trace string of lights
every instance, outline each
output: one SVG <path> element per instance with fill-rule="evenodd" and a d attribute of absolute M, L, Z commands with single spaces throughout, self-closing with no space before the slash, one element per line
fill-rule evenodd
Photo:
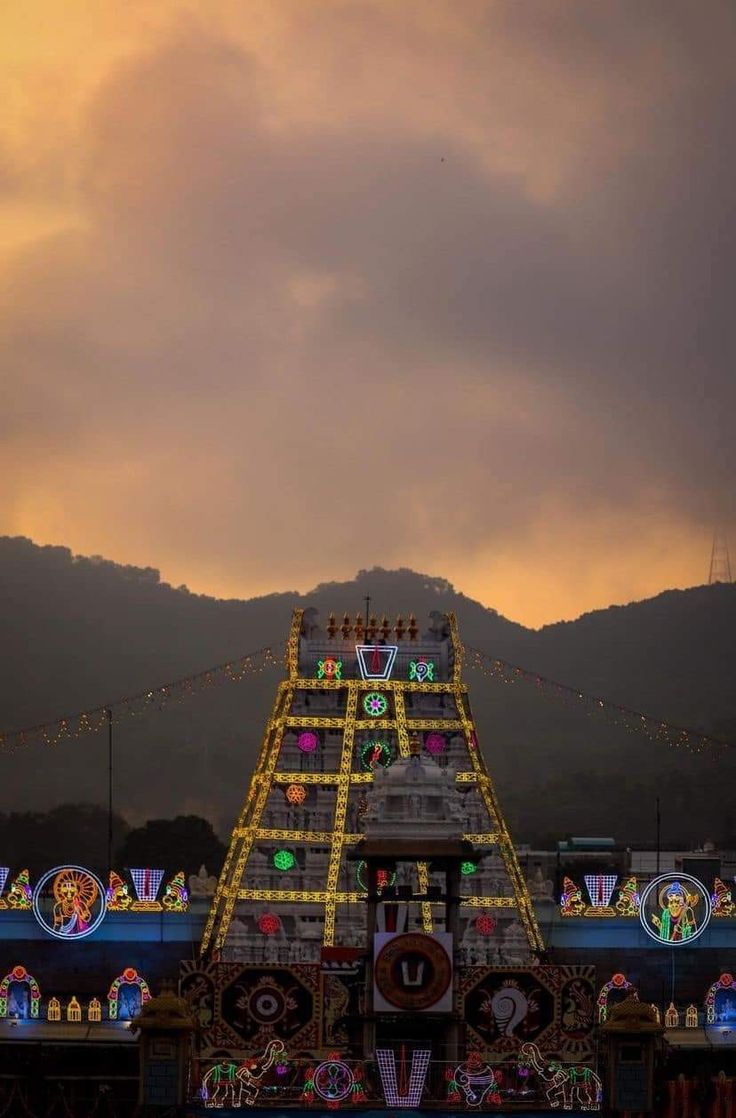
<path fill-rule="evenodd" d="M 733 748 L 734 743 L 704 733 L 693 728 L 674 725 L 646 713 L 591 694 L 491 656 L 477 649 L 465 646 L 469 666 L 485 675 L 509 686 L 521 681 L 534 684 L 542 694 L 574 702 L 588 714 L 599 713 L 615 724 L 630 733 L 642 733 L 651 740 L 660 742 L 698 754 L 706 750 L 719 750 Z"/>
<path fill-rule="evenodd" d="M 153 708 L 159 709 L 225 682 L 238 682 L 267 668 L 284 664 L 284 641 L 260 649 L 228 662 L 95 708 L 64 716 L 54 721 L 17 730 L 0 732 L 0 749 L 6 750 L 42 743 L 53 746 L 103 729 L 111 718 L 114 723 L 127 716 L 138 716 Z M 534 684 L 543 694 L 572 702 L 588 714 L 599 713 L 629 733 L 642 733 L 651 739 L 695 753 L 731 748 L 736 744 L 692 728 L 676 725 L 646 713 L 589 693 L 489 655 L 479 649 L 464 646 L 469 667 L 508 686 L 522 682 Z M 384 728 L 385 721 L 377 718 L 371 725 L 376 729 Z M 445 683 L 443 690 L 451 690 L 454 685 Z M 445 728 L 456 729 L 458 724 L 453 722 Z M 342 684 L 332 682 L 330 686 L 339 688 Z M 425 728 L 417 723 L 413 729 Z"/>
<path fill-rule="evenodd" d="M 65 740 L 77 739 L 87 734 L 98 732 L 111 721 L 118 722 L 128 716 L 138 716 L 152 709 L 159 709 L 226 682 L 239 682 L 272 666 L 284 666 L 284 641 L 203 671 L 139 693 L 121 698 L 112 703 L 62 717 L 52 722 L 0 733 L 0 749 L 9 750 L 19 747 L 41 743 L 54 746 Z"/>

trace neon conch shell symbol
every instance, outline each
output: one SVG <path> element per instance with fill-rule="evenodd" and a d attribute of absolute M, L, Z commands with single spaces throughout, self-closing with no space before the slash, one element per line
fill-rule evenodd
<path fill-rule="evenodd" d="M 494 1018 L 500 1034 L 506 1036 L 512 1036 L 516 1027 L 525 1018 L 528 1008 L 528 1000 L 525 994 L 517 988 L 503 986 L 495 993 L 491 1001 L 491 1006 Z"/>

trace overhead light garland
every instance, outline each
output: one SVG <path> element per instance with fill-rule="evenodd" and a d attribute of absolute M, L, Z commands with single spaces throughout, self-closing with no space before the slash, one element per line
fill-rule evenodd
<path fill-rule="evenodd" d="M 586 714 L 600 713 L 606 716 L 608 720 L 630 732 L 641 732 L 652 740 L 662 742 L 674 747 L 684 748 L 693 753 L 700 753 L 707 749 L 719 750 L 733 748 L 734 743 L 706 734 L 692 728 L 675 725 L 641 711 L 621 705 L 488 655 L 480 650 L 465 646 L 468 667 L 476 669 L 486 676 L 508 685 L 512 685 L 518 682 L 533 683 L 542 694 L 570 701 L 585 710 Z"/>
<path fill-rule="evenodd" d="M 98 732 L 111 721 L 119 723 L 124 717 L 140 715 L 151 709 L 160 710 L 171 703 L 178 702 L 225 682 L 239 682 L 272 666 L 282 666 L 284 662 L 284 641 L 187 677 L 182 678 L 93 709 L 65 716 L 55 721 L 18 730 L 0 733 L 0 749 L 7 750 L 40 743 L 54 746 L 63 741 L 77 739 L 89 733 Z"/>
<path fill-rule="evenodd" d="M 270 667 L 281 667 L 284 662 L 284 642 L 279 642 L 215 667 L 92 709 L 65 716 L 54 721 L 0 733 L 0 750 L 10 750 L 22 746 L 40 744 L 54 745 L 102 730 L 111 721 L 118 722 L 127 716 L 138 716 L 152 709 L 158 710 L 225 682 L 239 682 Z M 493 657 L 478 649 L 465 646 L 468 666 L 506 685 L 513 685 L 519 682 L 533 683 L 542 694 L 568 701 L 585 710 L 586 714 L 599 713 L 628 732 L 643 733 L 652 740 L 697 753 L 733 748 L 735 744 L 689 727 L 675 725 L 641 711 L 622 705 Z M 299 738 L 299 747 L 304 752 L 313 751 L 319 743 L 316 735 L 305 731 Z M 375 708 L 365 711 L 372 719 L 379 716 L 378 707 L 388 701 L 379 693 L 371 693 Z"/>

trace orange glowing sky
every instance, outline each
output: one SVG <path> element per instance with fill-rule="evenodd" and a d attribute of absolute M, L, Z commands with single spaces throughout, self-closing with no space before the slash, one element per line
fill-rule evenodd
<path fill-rule="evenodd" d="M 407 566 L 437 575 L 517 621 L 535 625 L 706 580 L 714 521 L 734 529 L 733 147 L 735 12 L 730 2 L 486 0 L 129 0 L 5 0 L 0 26 L 0 331 L 2 406 L 0 532 L 159 569 L 166 580 L 205 593 L 243 597 L 352 576 L 361 566 Z"/>

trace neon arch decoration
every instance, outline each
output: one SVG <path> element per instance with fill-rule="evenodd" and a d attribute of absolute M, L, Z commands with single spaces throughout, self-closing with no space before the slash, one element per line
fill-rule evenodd
<path fill-rule="evenodd" d="M 613 975 L 611 979 L 602 986 L 597 998 L 598 1020 L 599 1024 L 603 1024 L 607 1020 L 608 1012 L 608 1002 L 611 991 L 626 991 L 629 996 L 635 996 L 638 1000 L 638 992 L 635 986 L 628 980 L 624 974 L 619 972 Z"/>
<path fill-rule="evenodd" d="M 16 965 L 3 979 L 0 983 L 0 1018 L 17 1017 L 23 1019 L 30 1018 L 34 1019 L 38 1018 L 41 998 L 40 988 L 35 978 L 21 965 Z M 15 991 L 14 987 L 19 985 L 27 987 L 28 999 L 23 998 L 15 1010 L 12 1004 Z"/>
<path fill-rule="evenodd" d="M 726 972 L 721 974 L 718 980 L 708 989 L 704 1003 L 706 1018 L 706 1024 L 736 1024 L 736 981 L 731 973 Z M 718 996 L 720 992 L 725 992 L 724 996 L 718 1000 Z M 717 1005 L 720 1000 L 721 1006 Z"/>
<path fill-rule="evenodd" d="M 0 893 L 1 895 L 4 888 L 10 871 L 8 867 L 0 867 Z M 0 909 L 4 909 L 7 908 L 7 903 L 0 894 Z"/>
<path fill-rule="evenodd" d="M 55 938 L 66 940 L 83 938 L 93 933 L 106 915 L 106 893 L 101 881 L 94 873 L 80 866 L 66 865 L 49 870 L 39 879 L 33 894 L 33 910 L 37 921 L 44 930 Z M 50 881 L 50 894 L 45 888 Z"/>
<path fill-rule="evenodd" d="M 675 872 L 662 875 L 651 881 L 642 893 L 639 914 L 642 926 L 648 935 L 657 942 L 675 946 L 690 942 L 699 937 L 708 925 L 711 914 L 711 898 L 703 883 L 690 875 Z"/>
<path fill-rule="evenodd" d="M 136 1016 L 143 1004 L 149 1001 L 151 997 L 150 989 L 145 979 L 132 967 L 128 967 L 113 981 L 108 992 L 108 1016 L 110 1020 L 130 1020 Z"/>

